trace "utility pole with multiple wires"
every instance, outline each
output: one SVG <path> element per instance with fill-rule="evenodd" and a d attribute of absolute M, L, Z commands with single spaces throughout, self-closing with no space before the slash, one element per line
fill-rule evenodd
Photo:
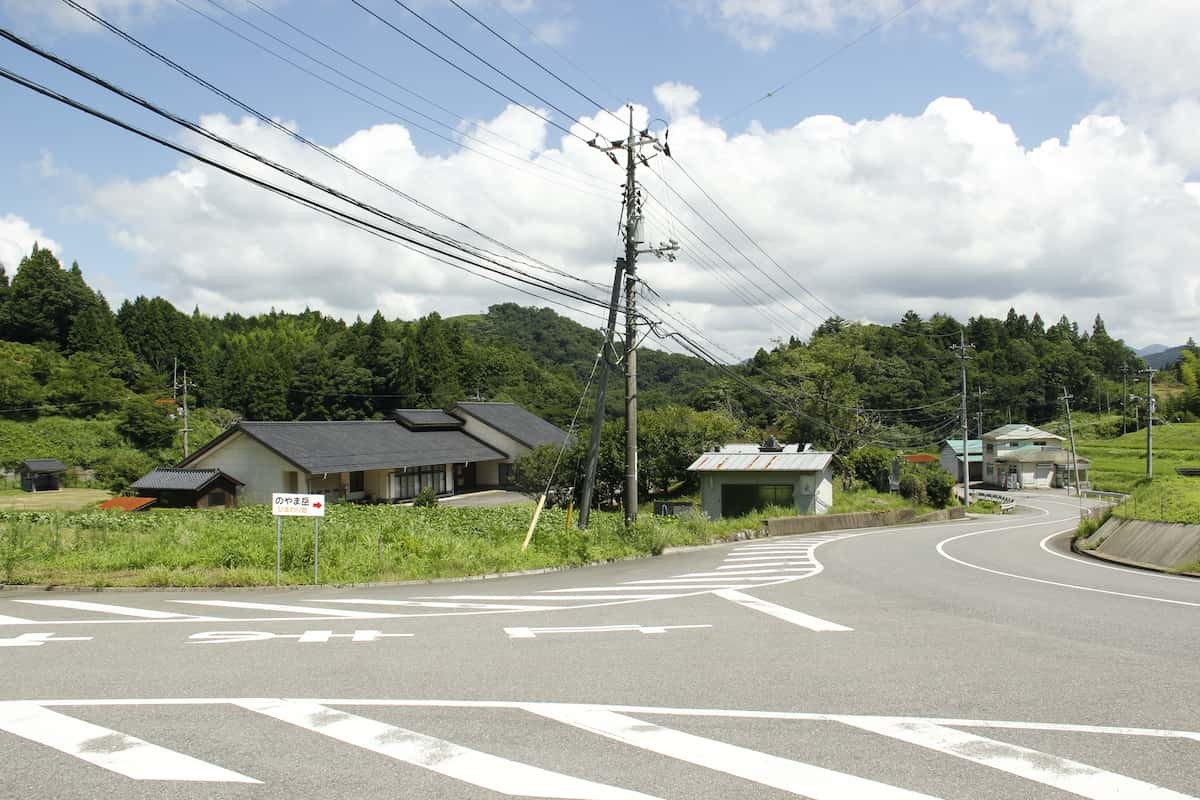
<path fill-rule="evenodd" d="M 633 107 L 629 106 L 628 136 L 623 140 L 604 141 L 598 137 L 588 144 L 606 153 L 615 164 L 620 164 L 614 151 L 623 150 L 626 156 L 626 177 L 623 202 L 625 211 L 624 234 L 625 255 L 617 264 L 606 334 L 606 348 L 610 347 L 616 318 L 620 280 L 623 272 L 625 283 L 625 343 L 624 364 L 626 384 L 625 401 L 626 442 L 625 447 L 624 511 L 626 523 L 636 521 L 638 501 L 637 399 L 637 255 L 649 252 L 672 261 L 679 244 L 672 240 L 644 250 L 639 247 L 644 241 L 641 195 L 636 180 L 636 167 L 638 163 L 645 165 L 660 153 L 670 157 L 670 151 L 664 135 L 662 143 L 646 129 L 636 133 L 633 124 Z M 581 502 L 579 526 L 585 529 L 588 523 L 598 461 L 599 440 L 604 410 L 604 388 L 607 383 L 608 363 L 604 363 L 593 420 L 592 432 Z M 646 156 L 640 151 L 650 145 L 656 152 Z"/>
<path fill-rule="evenodd" d="M 1146 433 L 1146 478 L 1153 479 L 1153 463 L 1152 442 L 1153 420 L 1156 407 L 1156 402 L 1153 395 L 1153 376 L 1157 370 L 1152 369 L 1139 370 L 1139 374 L 1144 374 L 1147 378 L 1146 415 L 1147 428 Z"/>
<path fill-rule="evenodd" d="M 970 506 L 969 436 L 968 396 L 966 370 L 967 353 L 968 349 L 974 349 L 974 345 L 968 345 L 965 341 L 965 332 L 960 329 L 960 343 L 950 348 L 958 351 L 960 359 L 962 390 L 961 410 L 962 422 L 962 464 L 963 498 L 964 506 Z"/>
<path fill-rule="evenodd" d="M 1074 474 L 1074 480 L 1077 497 L 1082 501 L 1081 487 L 1079 475 L 1079 468 L 1077 458 L 1070 405 L 1070 400 L 1073 399 L 1073 395 L 1067 393 L 1065 384 L 1063 387 L 1063 394 L 1060 399 L 1064 401 L 1068 422 L 1068 426 L 1071 445 L 1072 470 Z"/>
<path fill-rule="evenodd" d="M 1127 385 L 1129 366 L 1127 363 L 1122 365 L 1121 370 L 1123 377 L 1123 387 L 1121 407 L 1122 411 L 1122 435 L 1127 434 L 1127 404 L 1129 397 Z"/>

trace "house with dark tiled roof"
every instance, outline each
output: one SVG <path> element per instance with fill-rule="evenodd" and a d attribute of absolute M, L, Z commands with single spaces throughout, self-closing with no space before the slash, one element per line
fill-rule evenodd
<path fill-rule="evenodd" d="M 54 491 L 61 488 L 61 477 L 67 468 L 60 459 L 48 458 L 25 460 L 20 466 L 20 474 L 21 488 L 26 492 Z"/>
<path fill-rule="evenodd" d="M 154 498 L 156 507 L 186 507 L 209 508 L 237 506 L 238 489 L 244 485 L 242 481 L 217 468 L 157 468 L 130 485 L 141 498 Z"/>
<path fill-rule="evenodd" d="M 398 502 L 413 498 L 425 488 L 442 495 L 505 486 L 513 460 L 541 444 L 561 444 L 568 434 L 515 404 L 463 402 L 448 409 L 398 409 L 385 420 L 265 422 L 247 420 L 236 424 L 177 465 L 180 470 L 218 470 L 241 481 L 237 494 L 241 504 L 268 503 L 273 492 L 325 493 L 327 501 Z"/>

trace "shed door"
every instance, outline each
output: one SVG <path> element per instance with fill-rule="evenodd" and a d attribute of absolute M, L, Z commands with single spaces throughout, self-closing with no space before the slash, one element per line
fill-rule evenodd
<path fill-rule="evenodd" d="M 1035 478 L 1037 485 L 1044 486 L 1048 485 L 1051 472 L 1053 465 L 1048 463 L 1040 463 L 1036 465 Z"/>
<path fill-rule="evenodd" d="M 722 516 L 728 518 L 743 516 L 769 506 L 782 506 L 794 509 L 793 488 L 791 484 L 725 484 L 721 486 Z"/>

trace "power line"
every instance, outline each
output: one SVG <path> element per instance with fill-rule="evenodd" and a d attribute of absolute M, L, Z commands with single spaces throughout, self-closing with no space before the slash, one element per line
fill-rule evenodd
<path fill-rule="evenodd" d="M 480 78 L 412 36 L 391 22 L 357 0 L 349 0 L 355 5 L 409 41 L 470 79 L 566 134 L 588 144 L 588 140 L 532 108 L 522 103 L 486 81 Z M 570 119 L 575 119 L 569 115 L 563 114 Z"/>
<path fill-rule="evenodd" d="M 446 136 L 387 108 L 321 75 L 230 27 L 212 16 L 182 0 L 174 0 L 178 4 L 258 49 L 346 95 L 409 126 L 441 140 L 511 168 L 517 168 L 512 164 L 498 160 L 462 142 Z M 226 8 L 214 0 L 206 0 L 211 4 L 292 50 L 361 87 L 393 103 L 484 147 L 511 158 L 519 158 L 522 165 L 545 171 L 567 180 L 578 181 L 578 179 L 536 163 L 525 161 L 523 157 L 512 154 L 472 135 L 455 129 L 348 75 L 343 71 L 299 49 Z M 592 181 L 599 183 L 600 179 L 592 177 Z M 589 191 L 584 193 L 600 196 Z"/>
<path fill-rule="evenodd" d="M 459 227 L 525 260 L 526 265 L 547 270 L 559 275 L 594 286 L 593 282 L 585 281 L 556 268 L 478 230 L 472 226 L 449 215 L 403 191 L 337 155 L 222 89 L 100 16 L 82 6 L 75 0 L 61 0 L 66 4 L 139 50 L 242 110 L 278 132 L 282 133 L 387 191 L 415 205 L 423 210 Z M 25 40 L 11 39 L 20 43 Z"/>
<path fill-rule="evenodd" d="M 220 162 L 95 109 L 0 66 L 0 76 L 30 90 L 94 117 L 228 174 L 306 207 L 323 210 L 342 221 L 357 223 L 399 240 L 452 260 L 455 266 L 462 264 L 478 269 L 494 273 L 593 305 L 605 308 L 607 304 L 549 282 L 538 283 L 527 278 L 514 276 L 500 269 L 476 262 L 451 252 L 400 234 L 265 181 Z M 377 210 L 372 212 L 387 217 Z"/>
<path fill-rule="evenodd" d="M 914 0 L 891 16 L 871 26 L 854 38 L 846 42 L 799 73 L 779 86 L 736 110 L 725 119 L 731 121 L 742 115 L 746 111 L 764 101 L 771 98 L 813 72 L 870 36 L 903 16 L 921 4 L 922 0 Z"/>
<path fill-rule="evenodd" d="M 459 121 L 473 124 L 466 116 L 449 109 L 413 90 L 297 26 L 253 0 L 244 0 L 256 9 L 309 40 L 374 76 L 419 99 Z M 539 157 L 554 164 L 587 177 L 607 188 L 608 182 L 578 167 L 549 157 L 545 150 L 533 151 L 527 146 L 490 128 L 476 127 L 477 132 L 486 134 L 516 147 L 521 151 L 536 152 Z M 213 0 L 207 1 L 283 45 L 372 91 L 377 91 L 323 62 L 315 59 L 311 55 L 258 26 L 251 21 Z M 487 145 L 476 136 L 472 136 L 381 93 L 375 92 L 403 107 L 458 134 Z M 536 163 L 529 162 L 529 166 L 538 167 Z M 507 155 L 515 155 L 502 150 Z"/>
<path fill-rule="evenodd" d="M 586 101 L 610 116 L 619 123 L 624 124 L 622 120 L 600 103 L 586 94 L 535 59 L 462 5 L 456 0 L 447 0 L 453 5 L 517 53 L 548 75 Z"/>
<path fill-rule="evenodd" d="M 822 306 L 832 315 L 839 316 L 836 311 L 802 284 L 789 272 L 785 269 L 740 225 L 727 212 L 698 182 L 684 167 L 676 158 L 672 157 L 671 161 L 684 175 L 721 213 L 758 251 L 775 265 L 777 269 Z M 791 297 L 810 311 L 817 312 L 788 292 Z"/>

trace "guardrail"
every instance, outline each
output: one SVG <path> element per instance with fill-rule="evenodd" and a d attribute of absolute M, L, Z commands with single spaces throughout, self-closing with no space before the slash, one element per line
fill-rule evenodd
<path fill-rule="evenodd" d="M 1131 495 L 1117 492 L 1110 492 L 1087 489 L 1083 489 L 1081 493 L 1083 497 L 1098 499 L 1104 500 L 1113 504 L 1118 505 L 1128 499 Z M 1071 494 L 1070 488 L 1068 488 L 1068 495 Z"/>
<path fill-rule="evenodd" d="M 1003 494 L 985 491 L 973 490 L 971 493 L 971 497 L 976 500 L 987 500 L 998 503 L 1000 505 L 1002 513 L 1008 513 L 1012 511 L 1015 506 L 1015 500 L 1010 496 Z"/>

